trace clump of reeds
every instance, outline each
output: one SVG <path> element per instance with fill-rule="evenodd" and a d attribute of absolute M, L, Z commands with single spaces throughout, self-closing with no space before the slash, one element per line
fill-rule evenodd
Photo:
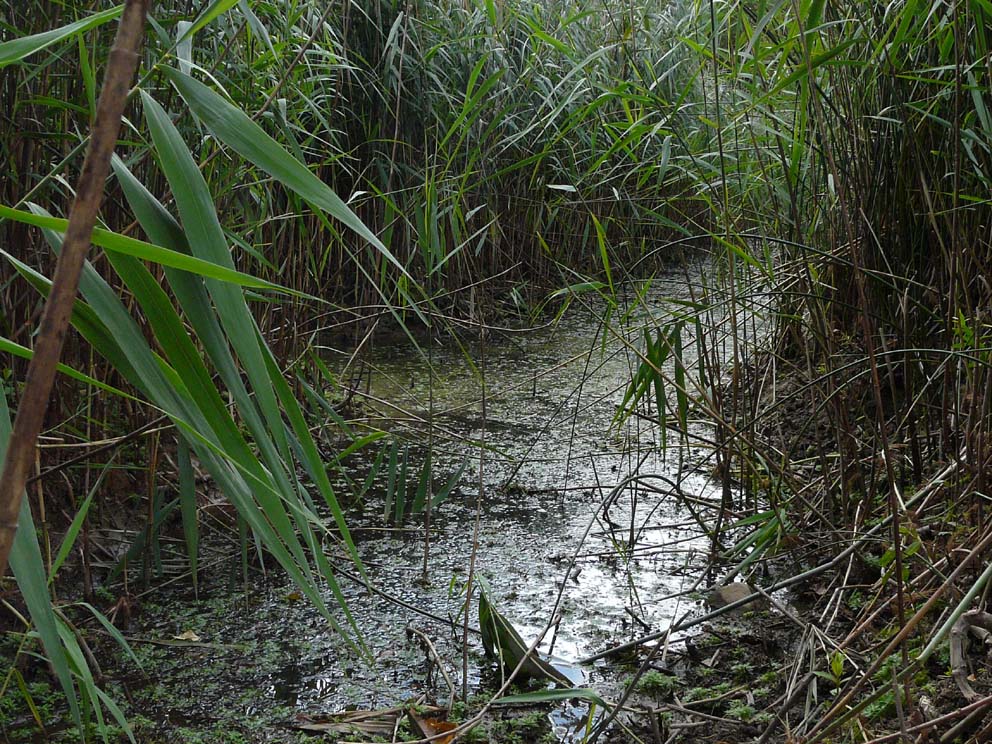
<path fill-rule="evenodd" d="M 886 695 L 906 721 L 921 721 L 912 682 L 988 579 L 989 526 L 987 516 L 989 400 L 988 313 L 992 288 L 984 279 L 992 238 L 988 173 L 992 162 L 992 120 L 989 116 L 988 7 L 959 2 L 924 8 L 912 2 L 877 5 L 814 2 L 788 3 L 757 13 L 746 3 L 698 5 L 696 47 L 709 74 L 708 111 L 720 139 L 713 167 L 721 253 L 730 269 L 713 300 L 725 303 L 733 345 L 724 345 L 720 361 L 734 369 L 715 393 L 726 461 L 735 465 L 723 474 L 772 502 L 743 551 L 803 546 L 811 558 L 854 547 L 856 554 L 832 580 L 822 616 L 834 624 L 866 562 L 880 561 L 880 571 L 868 581 L 872 599 L 860 605 L 841 649 L 870 650 L 866 664 L 845 678 L 837 697 L 805 712 L 797 730 L 819 742 L 845 725 L 856 726 L 855 714 Z M 733 317 L 767 301 L 775 311 L 771 337 L 751 333 Z M 969 569 L 945 553 L 953 544 Z M 893 640 L 873 648 L 877 632 Z"/>

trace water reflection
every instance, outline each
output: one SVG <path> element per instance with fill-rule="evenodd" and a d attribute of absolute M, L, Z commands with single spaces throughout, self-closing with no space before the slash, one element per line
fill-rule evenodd
<path fill-rule="evenodd" d="M 666 626 L 694 604 L 679 595 L 697 576 L 707 545 L 674 494 L 674 490 L 706 499 L 718 496 L 707 475 L 684 465 L 703 460 L 705 452 L 669 433 L 664 452 L 654 410 L 616 426 L 616 413 L 639 362 L 645 327 L 652 331 L 683 312 L 687 291 L 682 276 L 660 281 L 637 302 L 633 291 L 604 324 L 601 306 L 576 306 L 555 326 L 486 342 L 486 417 L 481 414 L 480 350 L 477 346 L 436 345 L 428 352 L 436 373 L 431 377 L 425 355 L 409 344 L 380 345 L 364 358 L 363 385 L 371 418 L 414 443 L 411 452 L 425 452 L 428 419 L 436 426 L 432 439 L 435 483 L 443 482 L 469 457 L 469 465 L 458 486 L 434 516 L 427 585 L 417 581 L 423 556 L 422 530 L 394 532 L 358 531 L 360 552 L 379 588 L 439 618 L 458 619 L 471 548 L 479 479 L 477 443 L 485 441 L 484 497 L 480 516 L 477 566 L 493 586 L 500 607 L 528 641 L 544 632 L 560 594 L 557 622 L 541 647 L 565 658 L 579 658 L 601 649 L 607 641 Z M 453 677 L 460 678 L 460 633 L 352 587 L 348 597 L 358 623 L 378 657 L 375 670 L 354 672 L 346 684 L 333 652 L 320 654 L 289 671 L 272 691 L 298 703 L 391 704 L 421 689 L 426 660 L 402 638 L 405 626 L 413 622 L 432 636 Z M 361 526 L 381 526 L 381 490 L 372 489 Z M 346 379 L 345 355 L 326 350 L 328 363 Z M 375 455 L 370 452 L 349 461 L 360 479 Z M 651 483 L 630 479 L 638 473 L 665 476 Z M 474 647 L 471 679 L 478 684 L 477 651 Z M 687 336 L 684 348 L 695 349 Z M 684 361 L 691 369 L 693 352 Z M 407 522 L 420 527 L 420 517 Z"/>

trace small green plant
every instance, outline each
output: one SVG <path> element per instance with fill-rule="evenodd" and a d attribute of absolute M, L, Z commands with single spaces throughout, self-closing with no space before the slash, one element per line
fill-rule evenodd
<path fill-rule="evenodd" d="M 773 670 L 764 673 L 758 677 L 757 682 L 760 685 L 770 685 L 776 682 L 779 676 L 777 672 Z"/>
<path fill-rule="evenodd" d="M 711 696 L 711 690 L 708 688 L 700 687 L 696 687 L 688 690 L 685 695 L 685 701 L 695 701 L 705 699 Z"/>
<path fill-rule="evenodd" d="M 816 675 L 832 683 L 835 689 L 841 686 L 846 658 L 842 651 L 837 650 L 830 658 L 830 666 L 829 671 L 825 672 L 821 671 L 815 671 Z"/>
<path fill-rule="evenodd" d="M 655 670 L 651 670 L 647 672 L 638 680 L 636 689 L 640 692 L 662 698 L 670 696 L 675 690 L 678 684 L 678 678 Z"/>
<path fill-rule="evenodd" d="M 866 719 L 874 721 L 890 716 L 894 710 L 895 699 L 894 694 L 891 690 L 887 690 L 878 699 L 867 705 L 864 709 L 863 714 Z"/>
<path fill-rule="evenodd" d="M 743 680 L 749 677 L 753 672 L 753 665 L 747 662 L 740 662 L 735 664 L 730 668 L 736 680 Z"/>
<path fill-rule="evenodd" d="M 950 672 L 950 643 L 946 641 L 941 643 L 936 650 L 934 657 L 939 665 L 944 669 L 948 670 L 948 675 Z"/>
<path fill-rule="evenodd" d="M 728 708 L 726 712 L 726 716 L 735 720 L 745 722 L 749 722 L 753 720 L 757 712 L 753 707 L 739 701 L 735 701 Z"/>

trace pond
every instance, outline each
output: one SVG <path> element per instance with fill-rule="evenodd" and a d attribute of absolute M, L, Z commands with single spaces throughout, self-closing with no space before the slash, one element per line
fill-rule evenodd
<path fill-rule="evenodd" d="M 463 658 L 461 603 L 470 566 L 487 580 L 498 608 L 528 643 L 547 631 L 541 649 L 567 660 L 579 660 L 612 644 L 663 628 L 700 605 L 695 589 L 711 548 L 684 499 L 719 502 L 720 491 L 707 460 L 708 425 L 690 422 L 687 438 L 670 428 L 663 438 L 650 393 L 636 405 L 637 414 L 621 420 L 616 416 L 640 364 L 646 333 L 669 327 L 692 299 L 687 279 L 702 270 L 699 266 L 631 287 L 608 314 L 603 301 L 580 298 L 556 321 L 534 330 L 491 332 L 484 344 L 435 342 L 429 348 L 403 340 L 375 346 L 348 367 L 348 355 L 326 346 L 321 353 L 342 380 L 360 377 L 361 417 L 391 434 L 345 462 L 351 483 L 369 482 L 362 508 L 349 516 L 358 548 L 377 593 L 347 578 L 348 566 L 341 560 L 341 586 L 356 625 L 375 662 L 367 665 L 291 588 L 273 581 L 230 596 L 218 587 L 211 602 L 196 603 L 180 617 L 158 606 L 145 616 L 143 634 L 167 637 L 191 630 L 209 646 L 192 651 L 156 650 L 161 687 L 179 684 L 198 668 L 210 668 L 219 688 L 212 693 L 201 683 L 194 704 L 169 703 L 177 725 L 216 715 L 218 705 L 236 705 L 246 717 L 278 710 L 318 715 L 346 708 L 385 708 L 421 695 L 444 704 L 450 696 L 449 680 L 461 694 L 464 673 L 470 695 L 498 682 L 498 671 L 483 657 L 479 635 L 470 632 L 468 654 Z M 431 512 L 429 542 L 425 540 L 424 513 L 393 519 L 402 461 L 411 502 L 429 450 L 434 492 L 453 482 L 450 492 Z M 606 663 L 582 667 L 587 685 L 615 687 L 617 675 Z M 683 359 L 691 377 L 696 348 L 689 323 L 682 330 Z M 431 639 L 438 658 L 426 659 L 424 637 Z M 676 374 L 670 355 L 663 370 L 670 381 Z M 235 704 L 223 697 L 234 687 L 242 691 Z M 480 379 L 486 380 L 484 416 Z M 469 624 L 479 627 L 474 605 Z"/>

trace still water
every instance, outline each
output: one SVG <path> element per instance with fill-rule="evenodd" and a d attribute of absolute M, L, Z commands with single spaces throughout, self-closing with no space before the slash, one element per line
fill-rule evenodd
<path fill-rule="evenodd" d="M 477 500 L 482 487 L 475 569 L 489 581 L 501 609 L 529 642 L 557 618 L 543 646 L 563 658 L 578 659 L 602 649 L 608 641 L 662 628 L 694 606 L 692 599 L 669 598 L 694 584 L 709 546 L 677 494 L 714 501 L 719 495 L 706 466 L 708 450 L 687 445 L 670 429 L 663 449 L 652 390 L 632 417 L 618 423 L 617 414 L 641 360 L 645 328 L 654 333 L 685 313 L 690 294 L 683 273 L 630 289 L 609 316 L 602 301 L 575 301 L 561 319 L 534 331 L 491 331 L 485 345 L 399 342 L 374 348 L 360 366 L 328 348 L 324 354 L 345 379 L 366 375 L 361 384 L 374 422 L 416 442 L 407 479 L 414 481 L 430 444 L 435 486 L 440 487 L 465 464 L 458 486 L 433 514 L 426 586 L 420 581 L 425 548 L 422 528 L 400 533 L 358 530 L 361 551 L 377 584 L 406 602 L 440 617 L 456 617 L 471 557 Z M 354 611 L 384 649 L 401 645 L 408 622 L 430 633 L 447 652 L 453 677 L 461 659 L 451 630 L 378 600 L 355 599 Z M 313 669 L 297 689 L 301 698 L 333 694 L 335 669 Z M 691 378 L 695 352 L 690 323 L 683 331 L 683 360 Z M 379 503 L 373 500 L 363 520 L 363 527 L 383 526 Z M 689 430 L 706 438 L 708 428 L 700 423 Z M 406 520 L 407 527 L 423 527 L 422 516 Z M 486 382 L 485 415 L 482 410 L 482 376 Z M 675 369 L 670 360 L 665 371 L 671 381 Z M 670 405 L 674 406 L 674 390 L 669 386 Z"/>
<path fill-rule="evenodd" d="M 358 549 L 378 594 L 341 574 L 341 589 L 374 664 L 363 664 L 341 636 L 329 631 L 321 615 L 293 596 L 292 587 L 267 587 L 241 608 L 227 607 L 197 621 L 213 641 L 265 649 L 243 663 L 243 687 L 259 691 L 242 699 L 247 716 L 274 705 L 315 715 L 345 708 L 384 708 L 420 695 L 444 704 L 450 689 L 411 627 L 432 640 L 447 677 L 460 689 L 463 667 L 460 608 L 475 544 L 475 571 L 491 585 L 495 603 L 529 644 L 550 626 L 541 648 L 567 660 L 576 660 L 614 644 L 664 627 L 700 606 L 697 596 L 685 593 L 698 581 L 710 547 L 682 498 L 714 503 L 720 500 L 706 446 L 693 443 L 710 438 L 707 424 L 690 422 L 688 440 L 670 429 L 663 445 L 652 388 L 629 419 L 616 417 L 640 362 L 646 328 L 652 335 L 686 313 L 691 296 L 685 272 L 628 289 L 611 311 L 602 300 L 576 299 L 562 317 L 535 330 L 492 330 L 481 347 L 476 333 L 464 333 L 464 342 L 392 340 L 365 351 L 360 364 L 327 344 L 320 353 L 344 385 L 360 387 L 363 402 L 351 411 L 354 427 L 381 426 L 391 434 L 346 461 L 340 485 L 364 483 L 379 451 L 385 451 L 359 511 L 349 516 Z M 409 464 L 406 476 L 412 494 L 429 450 L 435 492 L 462 470 L 449 496 L 432 511 L 429 545 L 425 547 L 424 515 L 406 515 L 400 522 L 383 518 L 391 436 L 402 442 Z M 499 672 L 482 656 L 479 635 L 470 634 L 467 664 L 470 693 L 499 682 Z M 609 690 L 618 675 L 603 662 L 582 668 L 587 684 Z M 690 321 L 681 332 L 687 378 L 692 381 L 696 349 Z M 670 357 L 663 370 L 670 381 L 676 372 Z M 668 384 L 669 405 L 675 406 L 674 388 Z M 219 652 L 213 663 L 231 663 Z M 474 605 L 469 623 L 479 625 Z M 486 383 L 484 414 L 481 381 Z"/>

